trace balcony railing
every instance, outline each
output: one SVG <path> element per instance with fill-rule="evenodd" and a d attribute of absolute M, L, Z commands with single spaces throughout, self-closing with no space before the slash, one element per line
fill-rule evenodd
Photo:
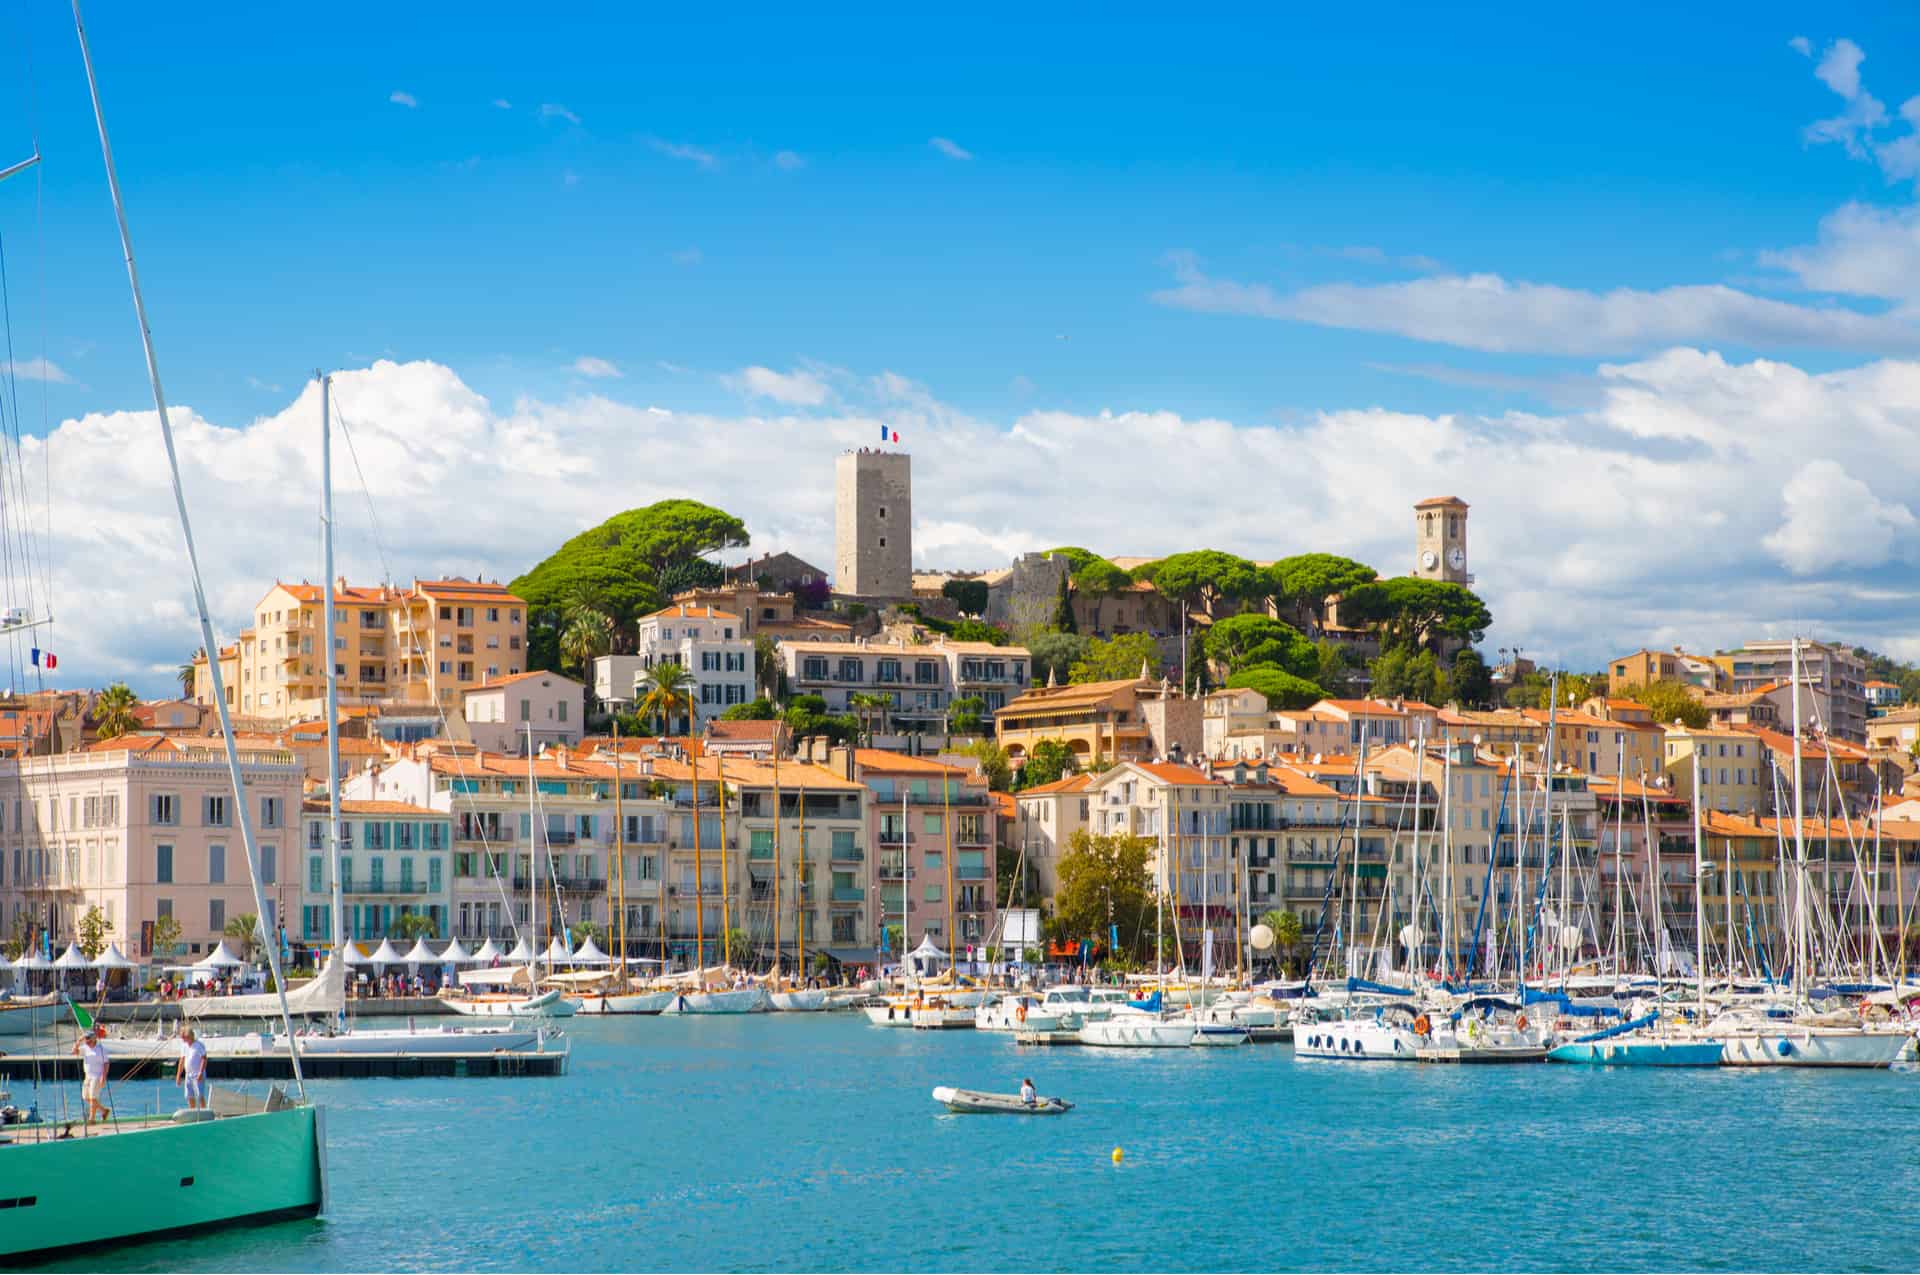
<path fill-rule="evenodd" d="M 697 888 L 690 883 L 673 884 L 668 886 L 668 897 L 689 899 L 700 898 L 721 899 L 725 893 L 718 882 L 705 884 Z"/>
<path fill-rule="evenodd" d="M 541 878 L 536 884 L 539 889 L 551 889 L 556 882 L 562 891 L 579 892 L 604 893 L 607 881 L 603 878 L 591 878 L 560 876 L 556 878 Z M 513 880 L 513 890 L 526 890 L 530 884 L 527 877 L 517 875 Z"/>
<path fill-rule="evenodd" d="M 832 861 L 856 863 L 864 861 L 864 852 L 857 844 L 856 846 L 832 848 L 829 853 Z"/>
<path fill-rule="evenodd" d="M 977 867 L 961 865 L 955 867 L 955 877 L 959 880 L 983 880 L 988 878 L 990 874 L 989 868 L 982 866 Z"/>
<path fill-rule="evenodd" d="M 342 893 L 348 895 L 404 895 L 409 896 L 445 892 L 415 881 L 407 882 L 361 882 L 343 883 Z"/>
<path fill-rule="evenodd" d="M 863 887 L 855 886 L 843 886 L 837 885 L 832 888 L 831 900 L 835 903 L 858 903 L 864 901 L 865 891 Z"/>

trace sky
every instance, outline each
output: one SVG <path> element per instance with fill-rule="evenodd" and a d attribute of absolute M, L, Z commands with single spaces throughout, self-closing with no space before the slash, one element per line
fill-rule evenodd
<path fill-rule="evenodd" d="M 273 578 L 318 578 L 316 368 L 332 369 L 356 454 L 337 456 L 341 570 L 358 581 L 455 572 L 510 580 L 573 532 L 652 499 L 691 495 L 744 517 L 756 552 L 787 549 L 830 566 L 832 457 L 896 427 L 914 458 L 917 566 L 984 569 L 1062 542 L 1127 556 L 1212 546 L 1260 558 L 1343 551 L 1393 574 L 1412 568 L 1412 502 L 1447 493 L 1470 502 L 1469 564 L 1496 620 L 1485 644 L 1589 669 L 1642 644 L 1712 649 L 1797 630 L 1919 659 L 1920 297 L 1920 13 L 1889 5 L 1680 10 L 1626 5 L 1599 15 L 1451 6 L 1182 16 L 1142 6 L 1048 16 L 1003 6 L 950 15 L 854 7 L 660 15 L 633 7 L 333 6 L 323 23 L 300 11 L 94 5 L 89 30 L 218 624 L 229 637 Z M 124 678 L 156 694 L 198 642 L 76 40 L 60 5 L 17 6 L 0 18 L 0 168 L 39 151 L 41 164 L 0 184 L 7 379 L 0 408 L 24 437 L 0 504 L 37 527 L 35 602 L 50 604 L 64 684 Z"/>

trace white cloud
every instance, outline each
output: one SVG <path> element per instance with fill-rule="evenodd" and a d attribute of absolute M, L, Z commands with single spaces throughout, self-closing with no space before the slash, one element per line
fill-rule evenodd
<path fill-rule="evenodd" d="M 701 169 L 711 171 L 719 166 L 718 156 L 709 151 L 694 145 L 682 143 L 675 143 L 657 137 L 648 139 L 648 144 L 659 153 L 673 158 L 691 162 Z"/>
<path fill-rule="evenodd" d="M 410 109 L 417 108 L 419 104 L 417 98 L 412 94 L 404 91 L 396 90 L 389 95 L 389 103 L 397 104 Z"/>
<path fill-rule="evenodd" d="M 1656 290 L 1618 289 L 1604 293 L 1506 279 L 1494 274 L 1444 275 L 1380 284 L 1327 283 L 1284 294 L 1262 284 L 1245 284 L 1206 276 L 1189 253 L 1172 257 L 1177 286 L 1152 294 L 1160 304 L 1195 311 L 1297 321 L 1332 327 L 1394 334 L 1421 340 L 1493 352 L 1592 355 L 1634 354 L 1676 344 L 1729 343 L 1757 349 L 1822 348 L 1893 353 L 1920 350 L 1920 330 L 1900 320 L 1837 308 L 1814 308 L 1759 297 L 1721 285 L 1685 285 Z"/>
<path fill-rule="evenodd" d="M 786 171 L 793 171 L 805 167 L 807 162 L 804 157 L 791 150 L 782 150 L 775 153 L 772 161 L 776 167 Z"/>
<path fill-rule="evenodd" d="M 72 378 L 66 371 L 51 361 L 39 356 L 26 359 L 10 361 L 0 359 L 0 374 L 9 375 L 22 379 L 64 384 L 72 383 Z"/>
<path fill-rule="evenodd" d="M 592 356 L 580 356 L 572 365 L 573 371 L 581 375 L 594 378 L 618 378 L 624 375 L 620 368 L 612 362 L 605 359 Z"/>
<path fill-rule="evenodd" d="M 1915 517 L 1905 505 L 1880 501 L 1865 482 L 1848 474 L 1837 462 L 1820 458 L 1789 479 L 1783 491 L 1784 521 L 1763 539 L 1766 546 L 1791 572 L 1804 575 L 1837 567 L 1876 567 L 1892 558 L 1897 540 L 1908 538 L 1915 526 Z"/>
<path fill-rule="evenodd" d="M 511 102 L 504 98 L 496 98 L 492 100 L 492 105 L 497 108 L 503 110 L 511 110 L 512 106 Z"/>
<path fill-rule="evenodd" d="M 574 125 L 581 125 L 580 117 L 563 105 L 554 103 L 542 103 L 539 108 L 538 113 L 541 118 L 557 118 Z"/>
<path fill-rule="evenodd" d="M 1812 47 L 1810 42 L 1806 36 L 1793 36 L 1788 43 L 1790 48 L 1803 56 L 1811 57 Z"/>
<path fill-rule="evenodd" d="M 972 160 L 975 155 L 950 139 L 936 136 L 929 139 L 929 145 L 947 157 L 957 160 Z"/>
<path fill-rule="evenodd" d="M 1768 360 L 1737 364 L 1695 350 L 1600 370 L 1594 406 L 1561 414 L 1421 415 L 1372 409 L 1318 411 L 1282 428 L 1147 409 L 1087 413 L 1034 409 L 989 421 L 944 404 L 908 376 L 746 368 L 736 383 L 773 407 L 718 415 L 684 411 L 670 398 L 635 407 L 598 394 L 495 406 L 441 365 L 383 363 L 335 375 L 335 398 L 363 467 L 396 575 L 455 573 L 511 579 L 571 534 L 625 508 L 670 496 L 694 496 L 742 516 L 758 551 L 787 548 L 813 561 L 831 561 L 833 457 L 894 426 L 915 455 L 916 562 L 930 566 L 991 568 L 1021 551 L 1072 542 L 1115 554 L 1156 554 L 1205 544 L 1263 558 L 1314 549 L 1352 554 L 1392 573 L 1411 567 L 1410 504 L 1452 492 L 1471 502 L 1471 566 L 1497 620 L 1488 645 L 1523 643 L 1530 653 L 1593 668 L 1623 648 L 1681 642 L 1713 648 L 1780 631 L 1785 621 L 1906 656 L 1920 656 L 1920 592 L 1906 563 L 1920 559 L 1920 536 L 1905 494 L 1920 488 L 1920 362 L 1877 362 L 1820 375 Z M 156 692 L 197 642 L 180 576 L 178 542 L 152 412 L 92 413 L 22 445 L 27 473 L 48 461 L 58 508 L 50 550 L 55 614 L 78 598 L 121 622 L 63 627 L 56 648 L 75 682 L 127 675 Z M 310 384 L 284 410 L 232 429 L 177 408 L 180 451 L 216 616 L 229 639 L 271 578 L 317 578 L 317 390 Z M 340 571 L 360 581 L 381 572 L 352 459 L 335 448 Z M 511 490 L 512 502 L 472 501 L 473 490 Z"/>
<path fill-rule="evenodd" d="M 758 365 L 745 368 L 724 380 L 737 392 L 750 397 L 759 397 L 794 406 L 817 406 L 826 402 L 832 391 L 820 376 L 811 371 L 799 369 L 784 374 Z"/>
<path fill-rule="evenodd" d="M 1892 210 L 1852 201 L 1821 219 L 1816 244 L 1760 254 L 1762 264 L 1792 271 L 1807 288 L 1819 291 L 1911 301 L 1920 300 L 1920 211 L 1911 206 Z"/>
<path fill-rule="evenodd" d="M 1831 45 L 1816 66 L 1815 76 L 1842 98 L 1851 99 L 1858 97 L 1862 89 L 1859 68 L 1865 57 L 1861 48 L 1852 40 L 1841 37 Z"/>

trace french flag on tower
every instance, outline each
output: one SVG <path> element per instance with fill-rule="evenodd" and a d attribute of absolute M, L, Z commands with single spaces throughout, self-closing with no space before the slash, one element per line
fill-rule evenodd
<path fill-rule="evenodd" d="M 57 667 L 57 656 L 49 651 L 44 652 L 39 648 L 31 648 L 31 662 L 36 666 L 51 670 Z"/>
<path fill-rule="evenodd" d="M 897 443 L 901 440 L 898 430 L 890 430 L 889 427 L 882 425 L 880 428 L 882 442 L 890 442 Z"/>

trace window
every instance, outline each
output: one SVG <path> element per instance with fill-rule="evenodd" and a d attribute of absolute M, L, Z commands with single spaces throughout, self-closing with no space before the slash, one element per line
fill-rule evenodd
<path fill-rule="evenodd" d="M 519 701 L 519 720 L 523 722 L 530 722 L 530 700 L 522 697 Z"/>
<path fill-rule="evenodd" d="M 808 656 L 802 660 L 802 676 L 809 680 L 823 680 L 827 677 L 828 669 L 828 662 L 824 656 Z"/>
<path fill-rule="evenodd" d="M 307 888 L 310 893 L 319 894 L 324 888 L 324 859 L 318 855 L 312 855 L 309 860 L 309 872 Z"/>
<path fill-rule="evenodd" d="M 225 884 L 225 846 L 217 844 L 211 844 L 208 850 L 208 879 L 211 884 Z"/>
<path fill-rule="evenodd" d="M 568 720 L 567 711 L 568 704 L 563 700 L 557 704 L 557 720 L 563 724 Z"/>
<path fill-rule="evenodd" d="M 929 813 L 923 815 L 923 832 L 932 835 L 939 835 L 943 830 L 942 815 Z"/>
<path fill-rule="evenodd" d="M 925 886 L 924 895 L 924 900 L 929 903 L 938 903 L 942 901 L 942 885 L 937 883 L 930 883 Z"/>
<path fill-rule="evenodd" d="M 217 936 L 223 932 L 226 924 L 224 899 L 214 899 L 209 901 L 209 928 Z"/>
<path fill-rule="evenodd" d="M 170 826 L 177 822 L 177 810 L 176 797 L 171 794 L 155 794 L 150 797 L 150 823 L 155 825 Z M 16 816 L 16 825 L 19 822 Z"/>
<path fill-rule="evenodd" d="M 226 827 L 228 822 L 227 797 L 223 795 L 208 795 L 203 797 L 203 825 L 211 827 Z"/>
<path fill-rule="evenodd" d="M 280 827 L 281 801 L 280 797 L 263 796 L 260 803 L 261 813 L 261 827 L 269 829 Z"/>
<path fill-rule="evenodd" d="M 169 844 L 156 845 L 156 858 L 155 879 L 157 883 L 173 883 L 173 846 Z"/>
<path fill-rule="evenodd" d="M 276 847 L 269 845 L 262 845 L 259 850 L 260 858 L 260 880 L 263 885 L 277 884 L 277 858 Z"/>

